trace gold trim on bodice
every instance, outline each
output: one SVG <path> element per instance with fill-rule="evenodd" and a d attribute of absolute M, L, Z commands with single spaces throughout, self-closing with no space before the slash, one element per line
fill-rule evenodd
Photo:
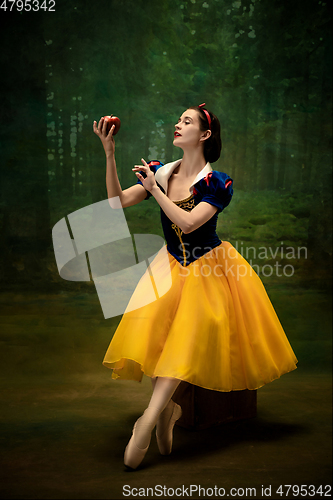
<path fill-rule="evenodd" d="M 195 207 L 193 194 L 192 194 L 187 198 L 182 200 L 174 201 L 172 202 L 174 203 L 182 209 L 188 212 L 189 212 Z M 183 233 L 183 232 L 177 225 L 173 223 L 171 226 L 175 231 L 178 237 L 182 247 L 184 261 L 183 266 L 187 265 L 186 264 L 186 252 L 184 244 L 181 237 Z"/>
<path fill-rule="evenodd" d="M 190 196 L 182 200 L 174 201 L 173 202 L 181 208 L 187 211 L 191 211 L 194 207 L 194 198 L 192 193 Z"/>

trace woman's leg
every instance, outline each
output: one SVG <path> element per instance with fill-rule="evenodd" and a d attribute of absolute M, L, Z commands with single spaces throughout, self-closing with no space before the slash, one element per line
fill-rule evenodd
<path fill-rule="evenodd" d="M 142 449 L 148 447 L 150 440 L 150 435 L 157 422 L 160 415 L 167 406 L 171 399 L 176 389 L 181 381 L 177 379 L 164 377 L 159 377 L 152 380 L 154 388 L 148 407 L 140 419 L 139 418 L 140 424 L 137 428 L 136 432 L 135 441 L 137 446 Z"/>
<path fill-rule="evenodd" d="M 156 424 L 156 434 L 157 442 L 159 450 L 162 455 L 166 455 L 170 454 L 172 450 L 173 436 L 173 429 L 175 424 L 177 420 L 181 417 L 182 413 L 181 407 L 173 401 L 172 395 L 164 409 L 160 414 Z M 179 380 L 176 389 L 180 382 Z"/>
<path fill-rule="evenodd" d="M 149 446 L 151 437 L 151 433 L 157 422 L 160 415 L 166 407 L 179 384 L 180 380 L 172 378 L 159 377 L 155 380 L 151 379 L 154 387 L 152 396 L 148 406 L 144 413 L 137 421 L 133 430 L 133 435 L 125 451 L 125 455 L 124 459 L 125 465 L 135 468 L 140 464 Z"/>
<path fill-rule="evenodd" d="M 154 390 L 156 384 L 157 378 L 158 377 L 152 377 L 151 379 L 153 390 Z"/>
<path fill-rule="evenodd" d="M 173 408 L 174 404 L 171 397 L 164 410 L 163 411 L 163 412 L 169 408 Z M 153 390 L 154 391 L 156 383 L 158 379 L 158 377 L 152 377 L 151 379 Z"/>
<path fill-rule="evenodd" d="M 171 398 L 159 416 L 156 425 L 156 434 L 158 446 L 159 450 L 162 455 L 166 455 L 170 454 L 172 450 L 173 434 L 173 428 L 176 422 L 181 416 L 182 412 L 181 407 L 174 402 Z M 152 378 L 152 385 L 154 390 L 156 384 L 157 378 Z"/>
<path fill-rule="evenodd" d="M 159 408 L 161 412 L 163 411 L 170 401 L 181 380 L 173 378 L 163 377 L 159 377 L 152 379 L 153 387 L 153 393 L 150 400 L 148 407 Z"/>

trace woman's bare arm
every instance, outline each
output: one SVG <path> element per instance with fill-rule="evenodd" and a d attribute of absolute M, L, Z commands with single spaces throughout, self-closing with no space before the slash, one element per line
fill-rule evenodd
<path fill-rule="evenodd" d="M 134 185 L 127 189 L 123 190 L 122 189 L 118 178 L 115 157 L 115 143 L 113 133 L 115 126 L 113 125 L 108 134 L 106 127 L 106 120 L 104 121 L 102 117 L 97 125 L 96 121 L 93 122 L 93 131 L 101 140 L 106 156 L 106 183 L 108 198 L 111 199 L 117 197 L 119 197 L 121 204 L 123 208 L 134 205 L 142 201 L 146 198 L 147 193 L 144 187 L 140 184 Z"/>

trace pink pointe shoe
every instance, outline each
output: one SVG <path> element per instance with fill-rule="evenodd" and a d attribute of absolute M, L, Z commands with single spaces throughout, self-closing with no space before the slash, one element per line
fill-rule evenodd
<path fill-rule="evenodd" d="M 165 409 L 160 416 L 157 425 L 156 434 L 157 442 L 159 450 L 162 455 L 168 455 L 172 452 L 173 434 L 173 428 L 176 421 L 182 416 L 182 411 L 180 406 L 173 402 L 174 406 L 170 409 Z"/>

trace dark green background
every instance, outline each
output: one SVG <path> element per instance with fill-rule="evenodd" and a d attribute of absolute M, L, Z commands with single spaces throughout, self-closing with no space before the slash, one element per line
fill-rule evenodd
<path fill-rule="evenodd" d="M 100 141 L 92 131 L 92 121 L 112 112 L 122 119 L 122 127 L 116 138 L 116 157 L 120 180 L 124 189 L 137 181 L 131 169 L 142 158 L 170 161 L 181 157 L 181 151 L 172 145 L 174 125 L 185 107 L 203 102 L 220 117 L 222 128 L 223 152 L 214 168 L 228 173 L 234 180 L 234 198 L 219 220 L 218 235 L 233 244 L 259 268 L 261 277 L 272 297 L 283 322 L 297 315 L 299 322 L 286 330 L 296 341 L 311 340 L 314 334 L 329 342 L 327 327 L 327 298 L 331 288 L 331 174 L 331 29 L 329 4 L 311 1 L 183 1 L 108 1 L 56 2 L 55 12 L 22 12 L 2 10 L 1 55 L 3 62 L 1 84 L 1 281 L 3 289 L 36 292 L 77 292 L 95 296 L 93 283 L 66 282 L 59 277 L 54 257 L 51 230 L 56 222 L 73 211 L 106 198 L 104 153 Z M 158 204 L 152 199 L 125 210 L 131 232 L 161 234 Z M 279 303 L 284 294 L 297 294 L 297 303 L 292 310 Z M 297 314 L 297 306 L 311 315 L 311 329 L 304 314 Z M 257 258 L 245 253 L 247 247 L 256 247 Z M 261 247 L 272 248 L 273 255 L 260 253 Z M 266 268 L 278 264 L 280 276 Z M 313 315 L 317 303 L 325 308 Z M 301 334 L 305 328 L 310 330 L 308 335 Z M 306 364 L 313 363 L 306 355 Z"/>
<path fill-rule="evenodd" d="M 279 249 L 276 257 L 257 258 L 252 262 L 260 265 L 293 265 L 293 276 L 261 276 L 297 356 L 300 374 L 328 374 L 331 368 L 331 118 L 332 107 L 331 90 L 331 14 L 328 2 L 309 0 L 199 0 L 56 1 L 56 12 L 21 12 L 0 9 L 1 35 L 1 186 L 0 224 L 1 228 L 1 360 L 3 372 L 4 404 L 14 412 L 7 417 L 15 422 L 15 412 L 32 406 L 50 384 L 56 397 L 58 385 L 69 384 L 69 391 L 85 391 L 81 381 L 103 380 L 110 390 L 110 372 L 100 364 L 120 317 L 104 320 L 93 283 L 75 283 L 60 279 L 54 257 L 51 235 L 53 225 L 68 213 L 106 198 L 104 153 L 98 138 L 92 133 L 92 121 L 112 112 L 121 118 L 122 126 L 116 138 L 116 156 L 119 176 L 123 189 L 137 181 L 131 169 L 142 157 L 167 162 L 181 157 L 181 151 L 172 145 L 174 125 L 186 107 L 203 103 L 221 119 L 223 147 L 222 156 L 213 168 L 228 173 L 234 180 L 234 196 L 230 205 L 219 218 L 218 235 L 246 252 L 246 247 Z M 159 207 L 152 199 L 125 210 L 130 232 L 160 234 Z M 8 468 L 6 496 L 17 498 L 14 469 Z M 295 248 L 296 258 L 286 259 L 286 249 Z M 59 490 L 51 488 L 47 495 L 57 497 Z M 307 248 L 307 252 L 297 258 L 298 248 Z"/>
<path fill-rule="evenodd" d="M 179 158 L 181 151 L 172 145 L 174 124 L 186 106 L 203 102 L 220 117 L 222 125 L 223 153 L 214 168 L 228 173 L 234 180 L 235 196 L 228 212 L 233 219 L 230 227 L 227 216 L 222 217 L 221 236 L 232 241 L 259 242 L 265 244 L 307 246 L 309 254 L 301 276 L 321 288 L 329 288 L 331 244 L 331 28 L 328 4 L 311 0 L 286 2 L 269 0 L 236 2 L 219 0 L 203 1 L 100 1 L 93 3 L 86 1 L 56 1 L 56 12 L 12 12 L 2 10 L 1 57 L 3 61 L 1 83 L 1 194 L 2 252 L 1 279 L 11 283 L 23 283 L 36 286 L 58 280 L 53 258 L 50 229 L 60 218 L 76 209 L 106 198 L 104 157 L 99 139 L 92 133 L 92 121 L 106 114 L 117 114 L 123 122 L 117 138 L 117 165 L 122 186 L 127 187 L 137 181 L 130 168 L 142 158 L 169 161 Z M 157 211 L 152 201 L 145 205 L 128 210 L 129 220 Z M 279 231 L 269 217 L 270 213 L 279 215 Z"/>

